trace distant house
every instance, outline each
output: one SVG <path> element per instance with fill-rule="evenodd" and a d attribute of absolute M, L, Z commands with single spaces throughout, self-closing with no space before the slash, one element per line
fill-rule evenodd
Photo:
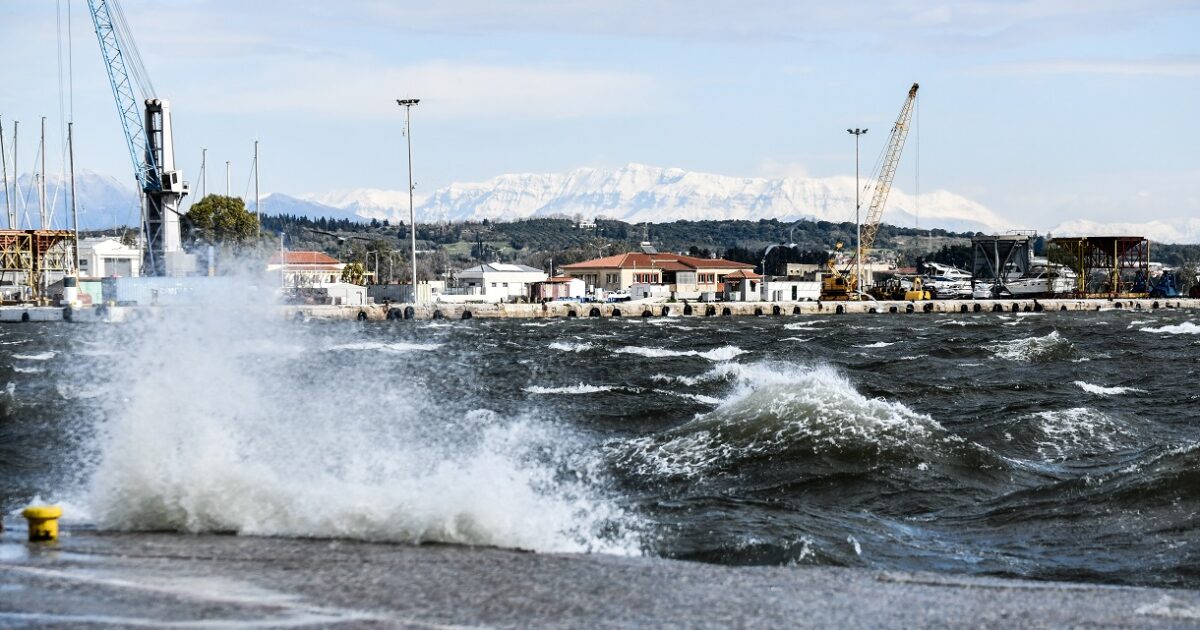
<path fill-rule="evenodd" d="M 668 291 L 678 298 L 695 298 L 706 292 L 721 294 L 724 290 L 724 282 L 727 275 L 743 270 L 752 271 L 753 265 L 721 259 L 710 259 L 667 253 L 630 252 L 562 266 L 561 270 L 567 275 L 583 280 L 591 288 L 598 288 L 606 291 L 627 290 L 636 285 L 667 285 Z"/>
<path fill-rule="evenodd" d="M 345 264 L 323 253 L 314 251 L 288 251 L 275 254 L 268 260 L 267 273 L 282 273 L 284 277 L 283 285 L 294 288 L 314 287 L 319 285 L 336 283 L 340 281 Z"/>
<path fill-rule="evenodd" d="M 80 238 L 78 249 L 78 257 L 79 276 L 93 278 L 116 277 L 139 277 L 143 252 L 139 248 L 126 245 L 117 237 Z"/>
<path fill-rule="evenodd" d="M 576 299 L 584 297 L 586 293 L 586 285 L 582 280 L 568 276 L 559 276 L 550 278 L 536 285 L 534 295 L 536 300 Z"/>
<path fill-rule="evenodd" d="M 546 281 L 549 275 L 542 270 L 524 265 L 501 263 L 487 263 L 466 269 L 457 274 L 460 287 L 470 290 L 472 294 L 484 297 L 486 301 L 499 302 L 520 297 L 529 298 L 533 285 Z"/>
<path fill-rule="evenodd" d="M 750 270 L 738 270 L 725 276 L 724 283 L 724 300 L 729 301 L 759 301 L 761 297 L 762 276 Z"/>

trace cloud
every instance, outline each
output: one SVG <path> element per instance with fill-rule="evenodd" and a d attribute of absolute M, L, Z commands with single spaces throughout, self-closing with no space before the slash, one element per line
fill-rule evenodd
<path fill-rule="evenodd" d="M 373 66 L 359 62 L 312 62 L 279 66 L 270 76 L 233 86 L 220 93 L 200 92 L 190 95 L 190 105 L 200 111 L 231 112 L 296 112 L 373 118 L 396 116 L 396 98 L 421 98 L 420 115 L 432 118 L 514 118 L 563 119 L 636 114 L 659 110 L 668 98 L 665 88 L 650 77 L 636 73 L 551 66 L 511 66 L 440 60 L 395 67 Z"/>
<path fill-rule="evenodd" d="M 1038 60 L 981 66 L 976 69 L 978 73 L 986 75 L 1054 75 L 1077 74 L 1097 74 L 1131 76 L 1188 77 L 1200 76 L 1200 58 L 1187 57 L 1182 58 L 1130 59 L 1066 59 Z"/>

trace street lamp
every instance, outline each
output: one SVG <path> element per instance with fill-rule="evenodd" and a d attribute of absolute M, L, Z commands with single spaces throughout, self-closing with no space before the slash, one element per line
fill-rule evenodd
<path fill-rule="evenodd" d="M 868 129 L 864 128 L 853 128 L 846 131 L 855 136 L 856 190 L 856 266 L 855 289 L 861 296 L 862 270 L 861 226 L 860 213 L 861 206 L 860 199 L 859 168 L 859 148 L 860 136 L 867 133 Z"/>
<path fill-rule="evenodd" d="M 407 141 L 408 165 L 408 176 L 410 217 L 411 261 L 412 299 L 413 303 L 417 303 L 417 269 L 415 212 L 413 200 L 414 186 L 413 182 L 411 132 L 411 107 L 419 104 L 419 99 L 396 99 L 398 105 L 405 108 L 405 134 Z"/>

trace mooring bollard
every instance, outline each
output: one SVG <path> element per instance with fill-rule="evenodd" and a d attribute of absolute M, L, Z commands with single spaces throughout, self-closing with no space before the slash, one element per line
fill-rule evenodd
<path fill-rule="evenodd" d="M 29 538 L 30 542 L 52 541 L 57 540 L 59 531 L 58 520 L 62 515 L 62 508 L 55 506 L 30 506 L 21 513 L 28 521 Z"/>

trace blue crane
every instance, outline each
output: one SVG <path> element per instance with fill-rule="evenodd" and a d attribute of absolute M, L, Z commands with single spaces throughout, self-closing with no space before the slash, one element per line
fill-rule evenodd
<path fill-rule="evenodd" d="M 87 0 L 110 82 L 138 186 L 142 193 L 143 275 L 165 275 L 181 270 L 178 263 L 187 260 L 176 256 L 182 253 L 179 221 L 181 200 L 189 193 L 189 187 L 175 167 L 169 102 L 155 97 L 155 90 L 144 67 L 118 0 Z"/>

